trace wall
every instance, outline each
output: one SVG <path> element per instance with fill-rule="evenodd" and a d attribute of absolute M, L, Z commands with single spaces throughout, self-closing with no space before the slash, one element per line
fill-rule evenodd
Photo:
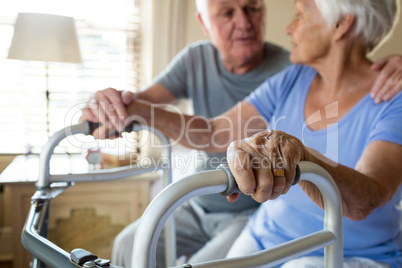
<path fill-rule="evenodd" d="M 294 13 L 293 1 L 279 0 L 266 0 L 267 6 L 266 35 L 266 39 L 272 42 L 280 45 L 288 49 L 290 48 L 290 38 L 285 33 L 285 28 L 292 18 Z M 374 54 L 370 55 L 373 61 L 386 55 L 394 54 L 398 54 L 402 55 L 402 19 L 400 19 L 393 32 L 386 42 L 380 47 L 376 49 Z M 197 40 L 206 38 L 199 26 L 195 18 L 196 7 L 194 1 L 190 0 L 188 4 L 186 38 L 188 44 Z M 401 7 L 402 5 L 402 0 L 398 0 Z"/>

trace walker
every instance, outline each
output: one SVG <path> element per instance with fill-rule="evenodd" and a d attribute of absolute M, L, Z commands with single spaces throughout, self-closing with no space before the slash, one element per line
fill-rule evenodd
<path fill-rule="evenodd" d="M 54 134 L 45 145 L 40 156 L 39 178 L 36 184 L 37 192 L 31 197 L 31 207 L 21 235 L 22 244 L 33 256 L 31 268 L 51 266 L 63 268 L 74 267 L 107 267 L 114 268 L 118 267 L 98 257 L 83 249 L 76 249 L 69 253 L 46 239 L 48 210 L 50 200 L 56 197 L 77 181 L 90 181 L 115 180 L 129 176 L 137 175 L 152 171 L 161 167 L 142 168 L 138 167 L 125 167 L 94 171 L 90 173 L 62 175 L 49 175 L 49 162 L 54 149 L 63 139 L 70 135 L 81 134 L 90 135 L 96 127 L 90 123 L 84 122 L 61 130 Z M 193 197 L 198 195 L 218 193 L 229 195 L 237 191 L 237 186 L 227 166 L 221 166 L 216 170 L 196 173 L 171 184 L 171 172 L 169 168 L 163 170 L 163 178 L 165 187 L 153 200 L 149 205 L 143 215 L 135 237 L 133 255 L 132 268 L 155 268 L 156 252 L 157 241 L 164 224 L 169 223 L 165 227 L 167 232 L 165 244 L 167 262 L 174 268 L 176 257 L 175 238 L 174 234 L 175 230 L 174 221 L 168 218 L 178 206 Z M 202 263 L 184 264 L 178 267 L 190 268 L 207 267 L 226 268 L 257 267 L 263 265 L 271 267 L 316 250 L 325 247 L 325 267 L 332 268 L 341 268 L 343 263 L 342 210 L 339 192 L 335 183 L 328 172 L 318 165 L 308 162 L 299 162 L 300 180 L 307 180 L 315 184 L 322 193 L 325 209 L 324 225 L 322 230 L 280 245 L 243 257 L 219 260 Z M 129 127 L 129 131 L 149 130 L 158 136 L 166 146 L 165 153 L 170 162 L 171 149 L 168 139 L 155 129 L 134 124 Z"/>

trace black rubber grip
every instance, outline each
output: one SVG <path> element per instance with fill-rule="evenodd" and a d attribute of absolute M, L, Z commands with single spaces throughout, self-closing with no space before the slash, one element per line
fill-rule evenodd
<path fill-rule="evenodd" d="M 139 123 L 136 121 L 131 121 L 130 123 L 125 126 L 124 130 L 120 132 L 116 131 L 114 134 L 114 135 L 119 136 L 121 133 L 126 132 L 131 132 L 133 129 L 134 124 Z M 95 130 L 101 126 L 101 125 L 102 124 L 98 123 L 87 121 L 87 122 L 89 126 L 89 133 L 91 133 L 92 134 Z M 111 134 L 110 136 L 112 136 Z"/>
<path fill-rule="evenodd" d="M 71 251 L 70 256 L 71 261 L 79 265 L 83 265 L 85 262 L 89 261 L 93 261 L 97 259 L 98 259 L 98 257 L 92 253 L 84 249 L 78 248 Z"/>
<path fill-rule="evenodd" d="M 301 174 L 299 165 L 296 165 L 296 173 L 294 179 L 294 181 L 292 185 L 295 185 L 299 182 Z"/>

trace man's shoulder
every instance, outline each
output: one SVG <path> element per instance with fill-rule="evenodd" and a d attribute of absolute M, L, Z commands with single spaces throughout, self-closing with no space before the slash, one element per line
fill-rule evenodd
<path fill-rule="evenodd" d="M 194 42 L 187 45 L 186 46 L 184 50 L 188 52 L 189 53 L 195 53 L 199 52 L 204 51 L 208 52 L 217 51 L 215 47 L 210 40 L 201 40 Z M 282 56 L 286 56 L 286 58 L 289 54 L 289 53 L 285 48 L 270 42 L 266 41 L 264 42 L 265 48 L 265 50 L 269 53 L 267 54 Z"/>
<path fill-rule="evenodd" d="M 188 53 L 192 54 L 210 52 L 215 51 L 216 49 L 212 43 L 208 40 L 202 40 L 192 43 L 188 44 L 185 49 Z"/>
<path fill-rule="evenodd" d="M 288 55 L 289 51 L 284 48 L 280 46 L 269 41 L 264 41 L 266 49 L 268 49 L 270 51 L 275 51 L 283 53 L 287 53 Z"/>
<path fill-rule="evenodd" d="M 276 54 L 285 55 L 289 55 L 289 51 L 286 49 L 278 45 L 268 41 L 265 41 L 265 50 L 269 52 L 269 53 Z"/>
<path fill-rule="evenodd" d="M 188 44 L 188 47 L 195 48 L 200 48 L 213 47 L 213 45 L 211 41 L 207 39 L 203 39 L 205 40 L 199 40 L 192 43 Z"/>
<path fill-rule="evenodd" d="M 210 57 L 215 57 L 216 53 L 217 55 L 217 50 L 209 40 L 202 40 L 186 45 L 176 56 L 176 60 L 180 60 L 186 62 L 193 63 L 191 62 L 196 61 L 199 63 L 203 61 L 209 62 L 211 61 Z"/>
<path fill-rule="evenodd" d="M 264 57 L 259 67 L 254 70 L 258 73 L 265 79 L 272 76 L 284 69 L 291 64 L 289 57 L 289 54 L 287 50 L 275 44 L 265 41 L 264 44 Z"/>

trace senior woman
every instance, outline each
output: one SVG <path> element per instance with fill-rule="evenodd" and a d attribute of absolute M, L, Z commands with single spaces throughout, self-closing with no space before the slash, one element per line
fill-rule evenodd
<path fill-rule="evenodd" d="M 376 45 L 391 27 L 397 9 L 395 0 L 295 0 L 296 14 L 286 31 L 292 37 L 291 61 L 300 65 L 295 65 L 269 80 L 246 99 L 276 130 L 261 132 L 250 138 L 236 141 L 229 146 L 227 153 L 231 169 L 242 192 L 250 194 L 259 202 L 276 199 L 263 204 L 252 218 L 228 254 L 229 257 L 247 254 L 285 242 L 320 229 L 323 221 L 323 203 L 320 193 L 310 182 L 298 182 L 299 186 L 290 188 L 298 161 L 307 160 L 321 165 L 333 176 L 341 194 L 344 217 L 344 241 L 345 267 L 402 267 L 401 245 L 401 213 L 397 208 L 401 199 L 402 165 L 402 97 L 400 93 L 392 102 L 377 107 L 368 96 L 369 89 L 378 74 L 370 70 L 370 63 L 365 54 Z M 322 250 L 308 256 L 286 263 L 282 267 L 323 267 Z M 271 168 L 285 169 L 285 176 L 274 177 Z M 254 165 L 264 161 L 266 165 Z M 234 201 L 236 197 L 231 195 L 230 200 Z M 285 193 L 281 198 L 275 199 Z"/>

